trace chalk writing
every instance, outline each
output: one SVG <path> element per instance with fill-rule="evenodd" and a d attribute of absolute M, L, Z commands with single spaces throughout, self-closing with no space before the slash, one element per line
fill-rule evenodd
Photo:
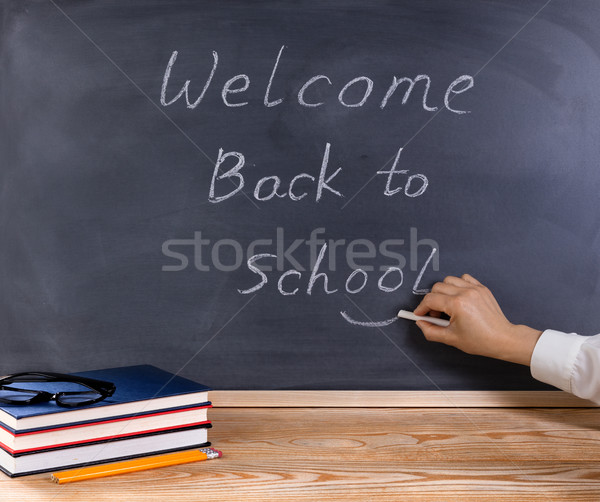
<path fill-rule="evenodd" d="M 335 104 L 348 108 L 359 108 L 365 105 L 377 89 L 383 87 L 378 108 L 383 109 L 399 102 L 393 96 L 399 89 L 405 88 L 404 93 L 399 101 L 401 106 L 407 104 L 412 95 L 417 93 L 415 89 L 417 85 L 421 88 L 421 101 L 423 110 L 427 112 L 436 112 L 440 107 L 428 104 L 429 93 L 432 81 L 428 74 L 419 74 L 414 77 L 393 75 L 391 84 L 377 84 L 369 77 L 361 75 L 341 84 L 324 74 L 311 75 L 300 83 L 292 83 L 292 88 L 300 88 L 295 95 L 295 102 L 302 107 L 313 108 Z M 202 102 L 218 69 L 219 59 L 217 50 L 212 50 L 213 60 L 212 68 L 196 100 L 190 101 L 190 90 L 191 80 L 187 79 L 176 95 L 169 100 L 167 93 L 174 66 L 180 54 L 174 49 L 168 62 L 163 76 L 160 100 L 161 105 L 170 106 L 176 103 L 180 98 L 185 97 L 186 107 L 193 110 Z M 249 101 L 231 102 L 228 96 L 232 94 L 240 94 L 248 91 L 251 85 L 251 77 L 244 72 L 230 77 L 223 86 L 220 93 L 223 104 L 228 107 L 245 107 Z M 443 106 L 450 112 L 461 115 L 470 111 L 450 107 L 450 102 L 458 95 L 469 91 L 474 85 L 474 77 L 467 74 L 459 76 L 447 85 L 443 98 Z M 270 108 L 282 105 L 286 100 L 283 96 L 273 100 L 270 97 L 284 50 L 286 46 L 282 45 L 278 52 L 264 92 L 263 106 Z M 363 86 L 362 96 L 356 101 L 351 101 L 345 96 L 352 87 Z M 326 101 L 315 101 L 305 96 L 318 86 L 319 93 L 327 96 Z M 240 81 L 244 82 L 239 86 L 233 86 Z M 262 82 L 265 78 L 259 77 L 258 80 Z"/>
<path fill-rule="evenodd" d="M 336 273 L 335 267 L 325 266 L 326 254 L 328 244 L 324 243 L 321 247 L 315 263 L 311 268 L 304 294 L 311 295 L 317 290 L 328 295 L 339 292 L 339 289 L 330 287 L 330 275 Z M 247 269 L 260 278 L 259 282 L 246 289 L 237 289 L 240 294 L 248 294 L 256 292 L 269 283 L 269 276 L 264 272 L 270 272 L 272 268 L 261 266 L 256 262 L 269 258 L 278 259 L 277 254 L 261 253 L 249 257 L 246 262 Z M 399 289 L 404 284 L 404 272 L 402 268 L 393 266 L 385 267 L 377 281 L 377 288 L 384 293 L 391 293 Z M 303 273 L 295 269 L 289 269 L 281 274 L 277 282 L 277 288 L 280 294 L 287 296 L 296 295 L 300 289 L 300 281 L 303 277 Z M 363 268 L 357 268 L 350 273 L 346 279 L 344 289 L 348 294 L 359 294 L 367 284 L 370 276 Z M 433 249 L 418 274 L 412 288 L 414 294 L 424 294 L 430 291 L 419 287 L 424 274 L 437 250 Z M 352 286 L 351 284 L 356 276 L 355 282 L 359 281 L 362 283 Z M 391 278 L 392 274 L 397 276 L 394 283 Z M 289 289 L 284 288 L 284 279 L 287 285 Z M 295 276 L 297 280 L 293 282 L 291 276 Z M 387 280 L 387 286 L 383 283 Z M 358 278 L 359 274 L 363 279 Z"/>
<path fill-rule="evenodd" d="M 341 191 L 333 186 L 334 180 L 342 171 L 341 166 L 332 172 L 328 171 L 331 147 L 331 143 L 326 143 L 318 176 L 302 173 L 295 175 L 288 184 L 287 189 L 282 187 L 283 180 L 277 175 L 264 176 L 255 183 L 253 198 L 260 202 L 265 202 L 276 198 L 287 198 L 294 202 L 300 201 L 308 195 L 307 191 L 300 192 L 295 189 L 295 184 L 302 179 L 309 180 L 315 184 L 314 202 L 318 202 L 327 194 L 332 194 L 338 197 L 344 197 Z M 242 170 L 246 163 L 246 158 L 243 153 L 235 151 L 224 152 L 220 147 L 216 160 L 210 186 L 208 200 L 213 203 L 220 203 L 234 196 L 244 188 L 246 182 Z M 379 175 L 387 175 L 385 187 L 383 193 L 387 196 L 392 196 L 401 192 L 409 198 L 419 197 L 425 193 L 429 183 L 427 176 L 421 173 L 409 174 L 409 169 L 396 170 L 403 148 L 399 148 L 392 166 L 389 170 L 375 171 Z M 216 195 L 216 187 L 219 182 L 226 179 L 233 182 L 233 190 L 231 183 L 224 183 L 229 191 L 221 195 Z M 235 164 L 224 171 L 222 167 L 230 157 L 235 160 Z M 402 180 L 396 187 L 392 188 L 395 175 L 403 175 Z"/>
<path fill-rule="evenodd" d="M 445 110 L 456 115 L 465 115 L 471 111 L 449 103 L 458 96 L 474 88 L 474 77 L 467 74 L 459 75 L 446 86 L 440 103 L 433 105 L 434 98 L 430 95 L 432 80 L 428 74 L 420 73 L 413 77 L 392 75 L 391 84 L 383 84 L 363 74 L 343 81 L 325 73 L 303 76 L 298 72 L 300 80 L 293 82 L 278 82 L 278 72 L 284 61 L 285 45 L 280 45 L 268 79 L 246 73 L 231 75 L 220 88 L 220 99 L 227 108 L 246 109 L 257 104 L 257 100 L 246 98 L 256 85 L 253 81 L 267 82 L 262 103 L 265 108 L 279 107 L 288 101 L 308 110 L 336 106 L 352 109 L 364 107 L 376 95 L 376 107 L 381 110 L 419 100 L 422 110 L 429 113 Z M 244 295 L 258 292 L 269 284 L 275 270 L 280 273 L 275 288 L 283 296 L 344 293 L 356 296 L 364 291 L 376 268 L 354 262 L 356 257 L 375 256 L 375 245 L 369 239 L 356 239 L 348 244 L 348 264 L 350 272 L 341 284 L 334 264 L 336 248 L 344 245 L 345 240 L 319 240 L 316 236 L 323 228 L 313 230 L 310 240 L 296 239 L 289 248 L 283 249 L 283 239 L 277 239 L 277 253 L 253 253 L 258 244 L 268 244 L 271 240 L 257 239 L 248 248 L 246 267 L 257 282 L 237 291 Z M 252 197 L 262 203 L 279 200 L 294 202 L 318 203 L 325 198 L 344 198 L 342 187 L 345 177 L 355 176 L 356 168 L 330 167 L 332 146 L 328 140 L 325 144 L 318 171 L 299 173 L 287 178 L 274 174 L 250 181 L 253 170 L 245 168 L 247 155 L 238 151 L 219 148 L 208 192 L 208 201 L 218 205 L 241 193 L 247 183 L 253 184 Z M 377 165 L 364 186 L 377 176 L 384 176 L 385 183 L 381 193 L 386 197 L 414 199 L 426 193 L 430 180 L 424 173 L 411 171 L 408 167 L 399 168 L 404 146 L 396 151 L 392 165 L 387 170 L 385 158 Z M 160 96 L 161 106 L 172 106 L 183 98 L 187 109 L 194 110 L 206 99 L 215 99 L 209 92 L 219 66 L 219 53 L 212 50 L 212 64 L 197 96 L 192 98 L 192 81 L 188 78 L 172 98 L 169 85 L 180 52 L 174 50 L 171 54 L 163 75 Z M 378 291 L 392 294 L 405 284 L 407 262 L 404 256 L 388 251 L 387 245 L 405 242 L 397 239 L 384 241 L 380 246 L 381 255 L 397 258 L 397 265 L 380 266 L 376 284 Z M 163 254 L 180 262 L 162 270 L 180 270 L 188 266 L 187 255 L 172 250 L 173 246 L 194 245 L 194 264 L 198 270 L 208 270 L 200 261 L 201 246 L 208 243 L 198 231 L 193 239 L 171 239 L 163 244 Z M 431 250 L 412 285 L 412 294 L 425 295 L 429 290 L 421 286 L 424 274 L 432 262 L 435 270 L 439 267 L 439 249 L 434 241 L 417 239 L 411 227 L 411 271 L 417 271 L 416 263 L 418 246 L 429 245 Z M 213 262 L 219 270 L 232 271 L 241 265 L 242 247 L 235 241 L 223 239 L 213 246 Z M 395 322 L 396 317 L 380 321 L 358 321 L 342 310 L 340 315 L 350 324 L 366 327 L 383 327 Z M 307 271 L 291 254 L 304 243 L 310 244 L 312 258 Z M 234 264 L 221 263 L 218 250 L 225 246 L 234 250 Z M 292 264 L 292 268 L 282 270 L 285 261 Z M 185 72 L 185 66 L 176 68 L 178 72 Z M 356 251 L 357 246 L 363 246 L 364 251 Z"/>

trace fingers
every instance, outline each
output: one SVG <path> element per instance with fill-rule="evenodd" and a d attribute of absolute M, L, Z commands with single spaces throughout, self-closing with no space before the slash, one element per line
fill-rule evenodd
<path fill-rule="evenodd" d="M 414 311 L 414 315 L 427 315 L 428 312 L 433 311 L 444 312 L 449 315 L 451 315 L 450 308 L 450 300 L 452 297 L 444 294 L 432 292 L 426 295 L 425 296 L 419 305 Z"/>
<path fill-rule="evenodd" d="M 447 328 L 441 327 L 425 321 L 417 321 L 417 325 L 422 331 L 425 337 L 428 341 L 439 342 L 451 345 L 452 336 L 449 332 Z"/>
<path fill-rule="evenodd" d="M 462 279 L 471 286 L 476 286 L 479 293 L 485 297 L 501 312 L 500 306 L 491 291 L 485 286 L 475 278 L 468 274 L 463 274 Z"/>
<path fill-rule="evenodd" d="M 470 275 L 468 274 L 463 274 L 462 277 L 462 279 L 471 284 L 481 286 L 483 285 L 476 279 Z"/>
<path fill-rule="evenodd" d="M 462 288 L 445 282 L 439 282 L 434 284 L 431 291 L 437 293 L 453 296 L 459 294 Z"/>
<path fill-rule="evenodd" d="M 481 283 L 469 274 L 465 274 L 460 277 L 448 276 L 441 282 L 436 283 L 432 288 L 431 293 L 427 294 L 419 305 L 413 312 L 417 315 L 426 315 L 430 313 L 435 317 L 439 317 L 440 313 L 445 313 L 451 316 L 452 301 L 452 297 L 459 296 L 465 294 L 465 290 L 471 289 L 475 286 L 486 289 Z"/>
<path fill-rule="evenodd" d="M 484 286 L 479 281 L 469 274 L 463 274 L 461 277 L 449 276 L 446 277 L 443 282 L 449 284 L 459 287 L 482 286 Z"/>
<path fill-rule="evenodd" d="M 444 283 L 454 285 L 452 286 L 461 287 L 467 287 L 473 285 L 465 280 L 465 279 L 453 276 L 447 276 L 443 281 Z"/>

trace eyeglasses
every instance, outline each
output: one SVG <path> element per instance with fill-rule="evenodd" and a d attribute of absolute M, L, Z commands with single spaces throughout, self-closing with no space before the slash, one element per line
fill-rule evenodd
<path fill-rule="evenodd" d="M 117 387 L 113 383 L 94 379 L 50 372 L 23 372 L 0 378 L 0 403 L 19 405 L 25 405 L 46 402 L 53 400 L 60 406 L 70 408 L 93 404 L 113 395 Z M 19 384 L 26 383 L 36 383 L 43 384 L 61 382 L 79 384 L 82 388 L 78 390 L 70 390 L 54 393 L 32 388 L 19 388 Z M 25 387 L 35 387 L 33 384 Z M 67 388 L 72 389 L 72 384 Z"/>

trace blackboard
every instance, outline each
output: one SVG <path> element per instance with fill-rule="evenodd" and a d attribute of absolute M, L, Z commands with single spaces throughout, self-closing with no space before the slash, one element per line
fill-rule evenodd
<path fill-rule="evenodd" d="M 0 65 L 1 69 L 0 318 L 2 372 L 32 369 L 67 371 L 147 363 L 197 379 L 217 389 L 274 389 L 523 390 L 548 388 L 530 378 L 528 368 L 466 355 L 452 348 L 425 341 L 414 324 L 406 320 L 375 327 L 352 324 L 391 320 L 399 308 L 414 308 L 431 285 L 447 275 L 469 272 L 490 287 L 513 322 L 592 335 L 600 328 L 599 252 L 600 117 L 600 3 L 593 1 L 261 1 L 14 1 L 1 3 Z"/>

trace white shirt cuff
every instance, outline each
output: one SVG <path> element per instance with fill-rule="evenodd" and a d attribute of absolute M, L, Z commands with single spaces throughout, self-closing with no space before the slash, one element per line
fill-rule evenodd
<path fill-rule="evenodd" d="M 586 338 L 573 333 L 567 333 L 551 330 L 545 330 L 538 340 L 533 352 L 531 362 L 531 373 L 534 378 L 568 392 L 572 392 L 572 377 L 574 370 L 575 361 L 580 349 Z"/>

